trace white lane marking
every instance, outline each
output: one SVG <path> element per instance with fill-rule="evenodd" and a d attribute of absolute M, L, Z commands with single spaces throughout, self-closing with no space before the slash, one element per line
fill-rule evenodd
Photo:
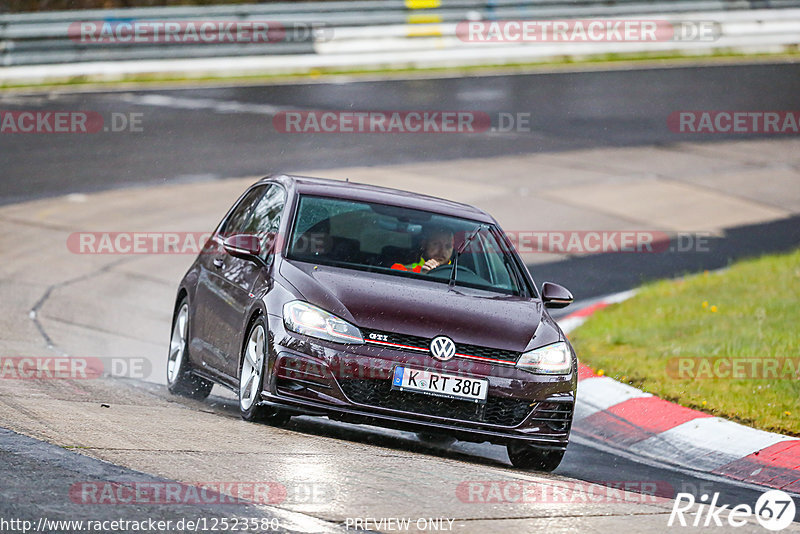
<path fill-rule="evenodd" d="M 73 96 L 68 94 L 58 93 L 30 94 L 6 94 L 0 94 L 0 102 L 4 105 L 38 106 L 46 105 L 53 102 L 67 100 L 76 100 Z"/>
<path fill-rule="evenodd" d="M 633 387 L 616 381 L 608 377 L 590 377 L 579 382 L 577 399 L 574 419 L 579 420 L 633 398 L 651 397 L 652 395 Z"/>
<path fill-rule="evenodd" d="M 72 193 L 65 196 L 64 199 L 69 202 L 76 203 L 83 203 L 88 202 L 89 198 L 86 194 L 78 193 Z"/>
<path fill-rule="evenodd" d="M 210 110 L 220 113 L 240 113 L 274 115 L 282 111 L 296 111 L 302 109 L 296 106 L 279 106 L 267 104 L 255 104 L 236 101 L 204 98 L 177 97 L 161 94 L 143 94 L 126 93 L 119 95 L 114 95 L 115 99 L 121 100 L 135 105 L 165 107 L 177 109 L 202 110 Z"/>
<path fill-rule="evenodd" d="M 631 452 L 662 459 L 681 465 L 685 465 L 697 469 L 710 471 L 780 442 L 798 439 L 748 427 L 716 417 L 694 419 L 628 447 Z"/>
<path fill-rule="evenodd" d="M 491 101 L 493 102 L 505 96 L 505 91 L 500 89 L 491 89 L 487 88 L 485 89 L 471 89 L 458 91 L 455 96 L 458 100 L 470 102 L 479 101 Z"/>
<path fill-rule="evenodd" d="M 614 304 L 622 302 L 632 297 L 637 293 L 637 289 L 632 289 L 612 294 L 602 299 L 606 304 Z"/>

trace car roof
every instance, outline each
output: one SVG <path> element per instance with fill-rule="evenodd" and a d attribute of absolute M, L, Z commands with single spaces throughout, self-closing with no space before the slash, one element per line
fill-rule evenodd
<path fill-rule="evenodd" d="M 278 181 L 290 189 L 294 189 L 299 194 L 305 194 L 372 202 L 422 210 L 450 216 L 472 219 L 482 222 L 497 224 L 492 216 L 480 209 L 470 205 L 436 197 L 398 189 L 340 180 L 302 176 L 288 175 L 273 175 L 265 178 L 264 181 Z"/>

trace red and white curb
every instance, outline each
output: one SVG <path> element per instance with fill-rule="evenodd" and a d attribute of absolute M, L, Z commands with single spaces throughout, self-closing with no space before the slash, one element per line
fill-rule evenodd
<path fill-rule="evenodd" d="M 784 490 L 788 492 L 800 493 L 800 439 L 754 429 L 669 402 L 605 376 L 599 376 L 587 366 L 579 364 L 579 384 L 573 432 L 638 456 L 746 482 Z M 631 297 L 635 292 L 628 291 L 604 298 L 558 321 L 565 334 L 570 332 L 598 310 Z"/>

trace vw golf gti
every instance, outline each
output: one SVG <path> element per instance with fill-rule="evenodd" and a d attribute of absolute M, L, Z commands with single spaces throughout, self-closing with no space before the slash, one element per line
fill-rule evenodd
<path fill-rule="evenodd" d="M 577 387 L 577 360 L 573 349 L 547 310 L 571 304 L 573 295 L 560 285 L 545 282 L 539 289 L 508 238 L 491 215 L 469 205 L 403 191 L 333 180 L 279 175 L 262 179 L 247 190 L 224 217 L 180 283 L 175 302 L 168 365 L 168 387 L 172 393 L 205 399 L 215 383 L 237 391 L 243 419 L 281 425 L 299 413 L 413 431 L 429 439 L 483 441 L 506 445 L 512 465 L 526 469 L 555 470 L 568 444 Z"/>

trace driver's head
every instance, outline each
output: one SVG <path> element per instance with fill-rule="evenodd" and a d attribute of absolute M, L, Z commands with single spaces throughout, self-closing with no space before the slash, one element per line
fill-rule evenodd
<path fill-rule="evenodd" d="M 422 255 L 425 260 L 435 259 L 441 264 L 445 264 L 449 262 L 453 252 L 454 244 L 454 235 L 452 231 L 445 227 L 436 226 L 426 230 L 422 243 Z"/>
<path fill-rule="evenodd" d="M 326 218 L 320 221 L 302 235 L 306 241 L 304 244 L 308 253 L 316 255 L 325 255 L 329 253 L 332 247 L 332 239 L 330 235 L 330 220 Z"/>

